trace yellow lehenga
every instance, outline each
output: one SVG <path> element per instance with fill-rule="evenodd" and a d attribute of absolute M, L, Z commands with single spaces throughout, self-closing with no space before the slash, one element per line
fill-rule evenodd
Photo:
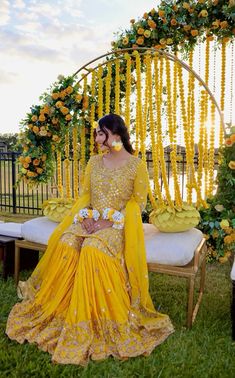
<path fill-rule="evenodd" d="M 137 158 L 132 155 L 124 167 L 113 169 L 105 168 L 101 154 L 91 158 L 86 169 L 83 194 L 74 206 L 71 212 L 56 229 L 50 238 L 47 249 L 31 276 L 26 282 L 20 282 L 19 287 L 23 300 L 15 305 L 9 315 L 6 332 L 9 337 L 21 343 L 27 341 L 52 354 L 52 360 L 57 363 L 85 365 L 90 359 L 97 360 L 104 359 L 111 355 L 119 359 L 150 354 L 152 350 L 173 332 L 173 327 L 168 316 L 155 311 L 148 290 L 148 277 L 141 217 L 141 209 L 145 207 L 147 192 L 147 172 L 144 164 Z M 107 228 L 89 235 L 82 230 L 80 224 L 73 224 L 74 217 L 80 209 L 90 205 L 101 212 L 105 208 L 109 207 L 123 212 L 125 216 L 125 229 Z"/>

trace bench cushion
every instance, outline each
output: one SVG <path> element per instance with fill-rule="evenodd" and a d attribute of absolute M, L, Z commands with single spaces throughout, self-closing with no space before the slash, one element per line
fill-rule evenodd
<path fill-rule="evenodd" d="M 151 224 L 143 224 L 147 257 L 147 263 L 155 263 L 172 265 L 183 266 L 189 263 L 192 259 L 196 248 L 202 239 L 202 232 L 194 228 L 185 232 L 175 233 L 163 233 L 157 230 L 156 227 Z M 47 244 L 51 234 L 58 224 L 50 220 L 46 217 L 39 217 L 25 222 L 22 227 L 22 235 L 24 239 L 41 244 Z"/>
<path fill-rule="evenodd" d="M 21 223 L 7 222 L 5 223 L 0 223 L 0 235 L 8 236 L 16 238 L 21 238 L 22 236 L 22 225 Z"/>
<path fill-rule="evenodd" d="M 231 272 L 230 276 L 233 281 L 235 281 L 235 258 L 234 260 Z"/>

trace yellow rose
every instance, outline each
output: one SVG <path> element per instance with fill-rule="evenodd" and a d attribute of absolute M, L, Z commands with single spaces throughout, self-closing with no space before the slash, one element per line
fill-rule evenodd
<path fill-rule="evenodd" d="M 219 20 L 215 20 L 217 21 L 212 22 L 212 27 L 213 29 L 217 29 L 220 25 L 220 21 Z"/>
<path fill-rule="evenodd" d="M 23 163 L 23 167 L 26 168 L 30 167 L 29 166 L 29 164 L 27 163 Z"/>
<path fill-rule="evenodd" d="M 149 38 L 151 34 L 151 31 L 149 30 L 145 30 L 144 35 L 146 38 Z"/>
<path fill-rule="evenodd" d="M 161 45 L 165 45 L 166 43 L 166 39 L 165 38 L 161 38 L 160 41 L 159 41 Z"/>
<path fill-rule="evenodd" d="M 220 28 L 222 29 L 226 29 L 228 26 L 228 22 L 226 21 L 222 21 L 220 24 Z"/>
<path fill-rule="evenodd" d="M 77 94 L 75 98 L 76 100 L 76 101 L 80 102 L 82 98 L 82 95 L 81 94 Z"/>
<path fill-rule="evenodd" d="M 70 121 L 72 118 L 71 114 L 67 114 L 65 118 L 67 121 Z"/>
<path fill-rule="evenodd" d="M 52 93 L 51 97 L 53 98 L 51 99 L 57 100 L 59 98 L 59 94 L 55 92 L 53 93 Z"/>
<path fill-rule="evenodd" d="M 58 119 L 54 117 L 52 119 L 52 124 L 55 125 L 58 123 Z"/>
<path fill-rule="evenodd" d="M 60 139 L 58 135 L 53 135 L 52 138 L 53 141 L 58 142 Z"/>
<path fill-rule="evenodd" d="M 33 161 L 33 165 L 36 166 L 38 166 L 40 164 L 40 160 L 38 159 L 34 159 Z"/>
<path fill-rule="evenodd" d="M 23 156 L 20 156 L 18 160 L 19 160 L 20 163 L 23 163 L 25 159 Z"/>
<path fill-rule="evenodd" d="M 61 101 L 57 101 L 55 105 L 57 108 L 61 108 L 63 106 L 63 102 Z"/>
<path fill-rule="evenodd" d="M 129 38 L 128 37 L 124 37 L 122 40 L 123 45 L 127 45 L 129 42 Z"/>
<path fill-rule="evenodd" d="M 31 161 L 31 157 L 27 156 L 24 158 L 24 160 L 26 163 L 30 163 Z"/>
<path fill-rule="evenodd" d="M 37 166 L 36 170 L 38 174 L 41 174 L 43 171 L 43 169 L 38 167 Z"/>
<path fill-rule="evenodd" d="M 37 134 L 39 131 L 39 127 L 38 126 L 34 126 L 33 129 L 32 129 L 35 134 Z"/>
<path fill-rule="evenodd" d="M 233 161 L 231 160 L 228 165 L 230 169 L 235 170 L 235 161 Z"/>
<path fill-rule="evenodd" d="M 144 38 L 142 37 L 138 37 L 136 41 L 137 44 L 139 45 L 143 45 L 144 41 Z"/>
<path fill-rule="evenodd" d="M 27 169 L 23 168 L 22 167 L 21 171 L 24 175 L 25 174 L 27 173 Z"/>
<path fill-rule="evenodd" d="M 40 114 L 39 119 L 40 122 L 44 122 L 46 119 L 44 115 L 42 114 Z"/>
<path fill-rule="evenodd" d="M 144 19 L 147 19 L 148 17 L 148 13 L 146 11 L 143 16 Z"/>
<path fill-rule="evenodd" d="M 39 135 L 42 136 L 46 136 L 47 134 L 47 130 L 45 128 L 41 128 L 40 132 L 39 130 Z"/>
<path fill-rule="evenodd" d="M 171 24 L 171 26 L 176 26 L 177 24 L 177 20 L 174 18 L 172 18 L 170 22 Z"/>
<path fill-rule="evenodd" d="M 71 94 L 73 91 L 73 87 L 72 86 L 68 86 L 65 90 L 65 91 L 67 94 Z"/>
<path fill-rule="evenodd" d="M 147 22 L 149 27 L 152 29 L 156 29 L 156 23 L 152 20 L 148 20 Z"/>
<path fill-rule="evenodd" d="M 164 17 L 165 13 L 165 11 L 164 10 L 160 10 L 159 9 L 158 14 L 160 18 Z"/>
<path fill-rule="evenodd" d="M 229 227 L 229 223 L 227 219 L 223 219 L 220 223 L 220 227 L 223 229 L 227 227 Z"/>

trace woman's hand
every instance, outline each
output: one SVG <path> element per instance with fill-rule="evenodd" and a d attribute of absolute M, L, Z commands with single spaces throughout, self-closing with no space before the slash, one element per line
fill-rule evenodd
<path fill-rule="evenodd" d="M 94 223 L 94 230 L 95 232 L 106 228 L 112 227 L 113 224 L 114 223 L 108 220 L 100 219 L 102 220 L 99 220 L 95 222 Z"/>
<path fill-rule="evenodd" d="M 81 223 L 81 225 L 82 229 L 86 231 L 89 234 L 93 233 L 94 232 L 95 232 L 94 224 L 96 223 L 93 218 L 85 218 Z"/>

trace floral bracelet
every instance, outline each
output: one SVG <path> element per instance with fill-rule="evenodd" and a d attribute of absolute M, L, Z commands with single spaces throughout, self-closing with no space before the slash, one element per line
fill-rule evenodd
<path fill-rule="evenodd" d="M 103 210 L 102 217 L 104 219 L 106 219 L 114 223 L 112 227 L 118 229 L 123 229 L 124 225 L 124 215 L 120 212 L 114 209 L 110 208 L 106 208 Z"/>
<path fill-rule="evenodd" d="M 74 223 L 77 224 L 78 222 L 82 222 L 85 218 L 93 218 L 96 222 L 99 219 L 100 215 L 99 211 L 95 209 L 92 209 L 84 208 L 80 210 L 78 214 L 75 215 L 74 219 Z"/>

